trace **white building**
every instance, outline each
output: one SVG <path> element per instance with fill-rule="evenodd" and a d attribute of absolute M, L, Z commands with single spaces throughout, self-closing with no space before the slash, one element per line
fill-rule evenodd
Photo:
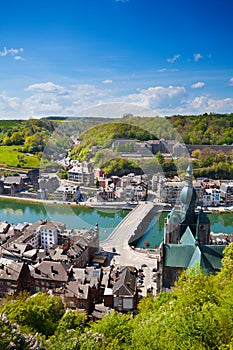
<path fill-rule="evenodd" d="M 211 188 L 207 189 L 204 189 L 203 194 L 203 206 L 218 206 L 220 203 L 220 190 L 215 188 Z"/>
<path fill-rule="evenodd" d="M 85 186 L 93 186 L 94 184 L 94 170 L 93 165 L 85 161 L 83 162 L 79 162 L 73 167 L 69 170 L 68 171 L 68 180 L 76 182 Z"/>
<path fill-rule="evenodd" d="M 50 249 L 53 245 L 57 245 L 58 243 L 59 234 L 65 230 L 66 226 L 65 224 L 58 223 L 50 221 L 44 220 L 39 220 L 39 221 L 28 226 L 25 231 L 23 235 L 22 235 L 17 239 L 17 243 L 26 243 L 31 245 L 32 247 L 37 249 L 41 247 L 45 249 Z"/>
<path fill-rule="evenodd" d="M 52 248 L 52 246 L 57 245 L 58 243 L 58 234 L 60 233 L 60 229 L 56 226 L 56 224 L 50 221 L 45 220 L 39 227 L 38 229 L 40 233 L 41 245 L 45 250 Z"/>

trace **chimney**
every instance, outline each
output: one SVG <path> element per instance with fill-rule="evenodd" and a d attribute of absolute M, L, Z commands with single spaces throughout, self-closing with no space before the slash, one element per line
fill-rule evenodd
<path fill-rule="evenodd" d="M 52 264 L 51 268 L 51 272 L 54 274 L 58 274 L 58 271 L 54 269 L 54 266 Z"/>

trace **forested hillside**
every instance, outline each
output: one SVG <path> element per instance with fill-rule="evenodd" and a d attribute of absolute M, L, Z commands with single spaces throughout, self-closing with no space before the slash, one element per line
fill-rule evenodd
<path fill-rule="evenodd" d="M 77 154 L 79 158 L 85 157 L 88 152 L 90 151 L 93 146 L 97 146 L 102 149 L 107 148 L 111 148 L 113 141 L 117 139 L 129 139 L 141 141 L 150 140 L 156 137 L 150 132 L 140 127 L 126 123 L 114 122 L 107 122 L 109 123 L 100 124 L 90 129 L 83 133 L 80 137 L 80 145 L 76 145 L 72 150 L 71 155 L 76 156 Z"/>
<path fill-rule="evenodd" d="M 24 295 L 15 300 L 11 298 L 1 300 L 0 316 L 0 348 L 5 350 L 12 349 L 37 349 L 60 350 L 75 350 L 80 349 L 91 350 L 117 349 L 154 350 L 186 350 L 209 349 L 228 350 L 233 349 L 233 243 L 225 249 L 222 269 L 218 274 L 207 276 L 197 269 L 182 274 L 171 293 L 161 293 L 156 297 L 148 297 L 141 300 L 134 316 L 125 314 L 113 313 L 96 322 L 89 321 L 84 313 L 77 311 L 65 311 L 59 297 L 54 297 L 39 293 L 32 297 Z"/>
<path fill-rule="evenodd" d="M 210 113 L 210 114 L 187 116 L 178 115 L 169 117 L 135 117 L 131 115 L 127 115 L 122 118 L 124 123 L 131 123 L 135 125 L 138 125 L 146 130 L 150 130 L 150 132 L 154 133 L 157 138 L 172 139 L 180 139 L 187 144 L 204 144 L 208 145 L 233 144 L 233 114 L 214 114 Z"/>

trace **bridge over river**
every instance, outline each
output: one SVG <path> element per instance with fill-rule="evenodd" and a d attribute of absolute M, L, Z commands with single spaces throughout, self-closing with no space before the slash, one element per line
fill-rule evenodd
<path fill-rule="evenodd" d="M 133 209 L 121 222 L 114 230 L 106 240 L 100 243 L 100 244 L 105 251 L 109 253 L 111 264 L 123 266 L 126 265 L 130 265 L 139 268 L 143 265 L 147 265 L 144 269 L 144 285 L 140 288 L 142 296 L 146 296 L 148 287 L 152 288 L 153 293 L 156 294 L 159 289 L 158 282 L 154 282 L 152 278 L 152 272 L 153 268 L 158 269 L 158 262 L 160 258 L 159 249 L 154 250 L 148 249 L 130 249 L 129 242 L 134 240 L 134 238 L 138 239 L 143 236 L 148 229 L 155 216 L 155 211 L 158 210 L 158 206 L 156 206 L 151 202 L 141 202 L 138 206 Z"/>
<path fill-rule="evenodd" d="M 139 268 L 141 264 L 145 263 L 149 266 L 157 266 L 158 250 L 154 250 L 149 252 L 147 249 L 138 249 L 134 250 L 129 248 L 129 242 L 134 240 L 134 237 L 136 240 L 143 236 L 148 229 L 153 219 L 156 208 L 153 202 L 141 202 L 127 215 L 113 231 L 108 238 L 104 241 L 100 243 L 101 247 L 106 251 L 111 252 L 114 250 L 115 254 L 114 255 L 114 261 L 122 265 L 133 265 Z"/>
<path fill-rule="evenodd" d="M 131 211 L 129 213 L 112 232 L 106 240 L 102 242 L 102 245 L 109 247 L 119 247 L 128 245 L 130 240 L 134 233 L 138 228 L 141 224 L 146 216 L 152 209 L 155 205 L 151 202 L 142 202 L 139 204 Z"/>

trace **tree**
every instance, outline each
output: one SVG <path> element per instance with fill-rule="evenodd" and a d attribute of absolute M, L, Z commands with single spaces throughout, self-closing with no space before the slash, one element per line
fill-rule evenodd
<path fill-rule="evenodd" d="M 121 314 L 114 312 L 106 316 L 100 320 L 95 323 L 91 324 L 91 332 L 88 334 L 87 341 L 93 341 L 93 337 L 99 339 L 103 345 L 104 343 L 105 347 L 103 349 L 107 348 L 110 349 L 129 349 L 130 339 L 131 339 L 130 335 L 132 331 L 132 327 L 130 323 L 131 317 L 130 315 Z M 85 348 L 88 349 L 88 347 Z"/>
<path fill-rule="evenodd" d="M 6 303 L 3 307 L 1 311 L 11 320 L 18 323 L 20 327 L 21 327 L 27 332 L 35 333 L 38 332 L 46 336 L 52 335 L 55 331 L 58 325 L 59 321 L 64 313 L 64 307 L 60 298 L 58 297 L 48 296 L 43 293 L 38 293 L 30 297 L 25 294 L 21 295 L 19 298 L 12 302 Z"/>

